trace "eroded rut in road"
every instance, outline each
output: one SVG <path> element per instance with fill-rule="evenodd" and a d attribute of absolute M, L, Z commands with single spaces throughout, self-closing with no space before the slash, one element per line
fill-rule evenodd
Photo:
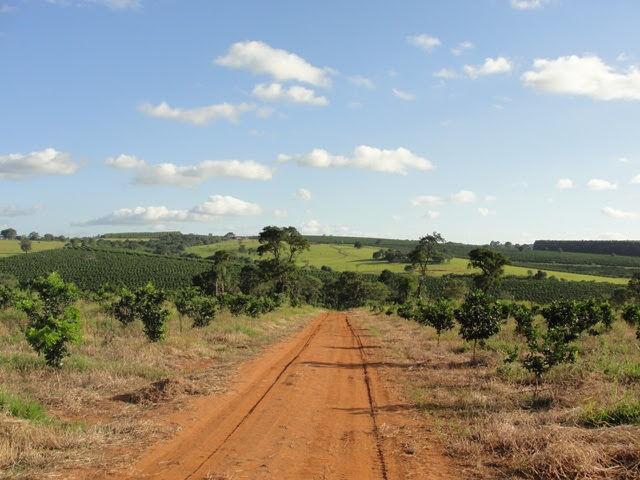
<path fill-rule="evenodd" d="M 109 478 L 169 480 L 214 479 L 334 479 L 383 480 L 412 477 L 411 472 L 404 472 L 404 463 L 382 437 L 376 402 L 388 398 L 367 360 L 367 347 L 358 331 L 343 313 L 332 312 L 318 316 L 304 331 L 241 367 L 231 393 L 215 397 L 204 397 L 182 414 L 182 429 L 175 437 L 146 451 L 138 463 L 125 472 L 114 473 Z M 428 478 L 450 478 L 440 474 Z"/>

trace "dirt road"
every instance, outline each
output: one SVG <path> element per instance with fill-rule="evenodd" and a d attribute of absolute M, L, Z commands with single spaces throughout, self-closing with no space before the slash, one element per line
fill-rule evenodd
<path fill-rule="evenodd" d="M 119 472 L 109 478 L 169 480 L 208 479 L 214 480 L 233 479 L 335 479 L 380 480 L 415 478 L 406 470 L 407 465 L 382 432 L 393 414 L 393 408 L 386 408 L 390 398 L 375 373 L 376 363 L 367 361 L 367 336 L 356 329 L 346 314 L 332 312 L 320 316 L 293 338 L 272 348 L 264 355 L 245 364 L 238 373 L 237 380 L 228 394 L 202 398 L 174 420 L 183 427 L 175 437 L 146 451 L 138 463 L 125 472 Z M 435 463 L 432 476 L 419 478 L 452 478 Z"/>

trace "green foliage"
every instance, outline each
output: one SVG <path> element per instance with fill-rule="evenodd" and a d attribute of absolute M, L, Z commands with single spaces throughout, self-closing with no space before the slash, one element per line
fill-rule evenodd
<path fill-rule="evenodd" d="M 228 294 L 222 298 L 224 304 L 233 315 L 248 315 L 254 318 L 274 310 L 280 306 L 280 302 L 279 297 L 270 297 L 264 296 L 258 297 L 242 294 L 230 295 Z"/>
<path fill-rule="evenodd" d="M 193 327 L 204 327 L 210 324 L 214 319 L 218 309 L 218 302 L 214 297 L 202 295 L 194 297 L 191 301 L 191 314 L 189 315 L 193 320 Z"/>
<path fill-rule="evenodd" d="M 69 248 L 37 252 L 27 255 L 18 255 L 0 259 L 0 273 L 13 275 L 23 284 L 33 278 L 57 271 L 68 281 L 74 282 L 82 290 L 97 291 L 105 284 L 126 286 L 131 289 L 143 286 L 151 280 L 160 288 L 175 289 L 192 284 L 193 277 L 210 269 L 212 265 L 210 261 L 156 255 L 127 250 L 113 250 L 85 247 L 87 248 Z"/>
<path fill-rule="evenodd" d="M 480 248 L 469 251 L 469 268 L 479 268 L 481 273 L 474 277 L 474 281 L 475 287 L 486 292 L 492 292 L 496 294 L 500 278 L 504 273 L 504 266 L 508 264 L 507 259 L 500 253 L 484 248 Z"/>
<path fill-rule="evenodd" d="M 583 332 L 588 331 L 592 334 L 600 333 L 601 331 L 610 329 L 614 319 L 613 309 L 609 303 L 591 299 L 583 302 L 571 301 L 561 301 L 555 302 L 543 308 L 541 312 L 546 321 L 549 329 L 559 328 L 563 330 L 568 342 L 577 339 Z"/>
<path fill-rule="evenodd" d="M 636 328 L 636 336 L 640 341 L 640 305 L 626 305 L 623 310 L 622 317 L 631 327 Z"/>
<path fill-rule="evenodd" d="M 64 359 L 69 353 L 67 344 L 80 341 L 79 311 L 73 304 L 77 298 L 79 292 L 73 283 L 65 283 L 59 274 L 54 272 L 45 277 L 36 278 L 30 285 L 31 294 L 17 302 L 17 307 L 26 313 L 29 319 L 29 324 L 26 330 L 26 336 L 27 340 L 34 350 L 44 356 L 47 364 L 54 367 L 61 367 Z"/>
<path fill-rule="evenodd" d="M 412 266 L 419 272 L 420 278 L 418 289 L 418 296 L 422 295 L 422 286 L 427 274 L 429 264 L 433 263 L 437 261 L 441 261 L 444 256 L 442 245 L 445 241 L 441 234 L 434 232 L 432 234 L 422 237 L 410 252 L 408 258 Z"/>
<path fill-rule="evenodd" d="M 640 241 L 628 240 L 536 240 L 533 246 L 534 250 L 544 250 L 574 252 L 634 256 L 640 256 Z"/>
<path fill-rule="evenodd" d="M 163 307 L 166 299 L 166 295 L 163 291 L 156 288 L 151 282 L 143 287 L 139 288 L 134 291 L 135 299 L 135 312 L 137 317 L 142 321 L 144 328 L 144 333 L 150 341 L 155 342 L 162 340 L 166 333 L 166 321 L 169 315 L 169 311 Z"/>
<path fill-rule="evenodd" d="M 629 294 L 636 302 L 640 303 L 640 272 L 633 275 L 629 282 L 627 287 Z"/>
<path fill-rule="evenodd" d="M 174 303 L 179 315 L 193 317 L 194 299 L 201 295 L 201 290 L 197 287 L 189 286 L 191 287 L 184 287 L 180 289 L 175 293 L 174 298 Z"/>
<path fill-rule="evenodd" d="M 15 292 L 13 288 L 7 285 L 0 284 L 0 310 L 3 310 L 13 305 L 14 300 L 15 296 Z"/>
<path fill-rule="evenodd" d="M 504 319 L 504 311 L 501 305 L 496 302 L 494 298 L 480 290 L 475 290 L 470 293 L 459 308 L 454 311 L 454 315 L 460 326 L 459 332 L 461 337 L 466 341 L 474 341 L 473 354 L 475 359 L 476 346 L 478 341 L 484 341 L 499 332 L 501 323 Z"/>
<path fill-rule="evenodd" d="M 119 292 L 119 296 L 108 306 L 107 311 L 111 315 L 123 325 L 125 326 L 131 324 L 137 318 L 136 303 L 136 295 L 131 290 L 124 288 Z"/>
<path fill-rule="evenodd" d="M 20 249 L 25 253 L 27 253 L 32 250 L 32 242 L 30 238 L 24 237 L 20 240 Z"/>
<path fill-rule="evenodd" d="M 420 323 L 433 327 L 436 331 L 439 344 L 440 337 L 443 332 L 450 330 L 454 327 L 454 310 L 451 302 L 445 299 L 439 299 L 434 302 L 423 303 L 417 306 L 417 316 L 416 320 Z"/>
<path fill-rule="evenodd" d="M 361 307 L 367 304 L 367 302 L 383 302 L 388 298 L 389 292 L 385 285 L 379 282 L 369 281 L 365 277 L 354 272 L 342 272 L 335 280 L 331 280 L 325 283 L 323 290 L 324 304 L 332 308 L 339 310 L 344 310 Z"/>

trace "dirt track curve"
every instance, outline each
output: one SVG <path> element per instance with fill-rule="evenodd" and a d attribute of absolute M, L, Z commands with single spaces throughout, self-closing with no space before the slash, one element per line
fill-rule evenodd
<path fill-rule="evenodd" d="M 320 315 L 295 337 L 268 350 L 266 354 L 241 366 L 231 392 L 224 395 L 202 398 L 189 409 L 188 418 L 181 418 L 182 428 L 176 436 L 147 450 L 136 465 L 109 478 L 168 480 L 313 479 L 387 480 L 407 478 L 452 479 L 434 466 L 434 474 L 416 476 L 403 471 L 406 467 L 381 433 L 382 420 L 378 413 L 379 402 L 386 402 L 387 396 L 375 372 L 375 364 L 367 361 L 366 335 L 353 326 L 346 314 L 333 312 Z"/>

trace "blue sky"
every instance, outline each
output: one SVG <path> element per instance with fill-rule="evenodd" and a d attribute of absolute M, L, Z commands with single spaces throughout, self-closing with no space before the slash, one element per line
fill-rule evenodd
<path fill-rule="evenodd" d="M 529 242 L 537 238 L 640 238 L 640 35 L 640 3 L 633 1 L 510 0 L 440 1 L 328 1 L 313 5 L 297 1 L 59 0 L 0 0 L 0 225 L 30 231 L 85 235 L 113 231 L 176 230 L 205 233 L 254 233 L 267 224 L 293 225 L 306 233 L 415 238 L 434 229 L 453 241 L 476 242 L 500 241 Z"/>

